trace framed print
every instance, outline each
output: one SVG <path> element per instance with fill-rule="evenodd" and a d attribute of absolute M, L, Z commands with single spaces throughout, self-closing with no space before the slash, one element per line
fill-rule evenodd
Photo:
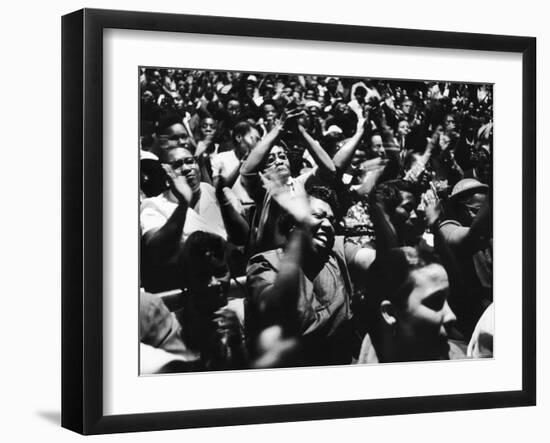
<path fill-rule="evenodd" d="M 62 426 L 84 434 L 92 434 L 535 405 L 536 398 L 535 275 L 536 239 L 535 130 L 535 38 L 231 18 L 85 9 L 62 17 L 63 190 Z"/>

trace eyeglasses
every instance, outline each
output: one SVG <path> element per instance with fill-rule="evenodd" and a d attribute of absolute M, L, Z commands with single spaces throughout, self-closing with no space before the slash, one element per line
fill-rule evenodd
<path fill-rule="evenodd" d="M 174 161 L 170 163 L 169 164 L 173 170 L 176 170 L 180 168 L 184 165 L 188 166 L 192 166 L 197 163 L 197 161 L 195 157 L 186 157 L 186 158 Z"/>

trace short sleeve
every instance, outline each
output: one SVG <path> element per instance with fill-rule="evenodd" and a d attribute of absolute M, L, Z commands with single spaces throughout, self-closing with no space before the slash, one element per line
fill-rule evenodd
<path fill-rule="evenodd" d="M 141 231 L 142 235 L 149 231 L 153 229 L 158 229 L 162 227 L 166 222 L 167 218 L 151 200 L 152 199 L 147 199 L 142 202 L 140 214 L 140 223 Z"/>

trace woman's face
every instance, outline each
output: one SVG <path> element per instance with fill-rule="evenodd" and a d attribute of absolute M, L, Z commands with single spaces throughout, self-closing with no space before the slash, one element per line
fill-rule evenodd
<path fill-rule="evenodd" d="M 176 147 L 168 150 L 166 156 L 166 162 L 172 169 L 175 173 L 177 175 L 185 177 L 190 188 L 195 192 L 200 188 L 200 181 L 201 179 L 199 167 L 195 158 L 189 150 L 182 147 Z"/>
<path fill-rule="evenodd" d="M 412 271 L 411 276 L 413 287 L 404 305 L 395 307 L 396 331 L 402 344 L 406 347 L 406 351 L 421 359 L 432 359 L 447 358 L 449 349 L 447 339 L 446 326 L 457 319 L 456 318 L 447 301 L 449 290 L 449 281 L 445 269 L 440 264 L 431 264 L 425 267 Z"/>
<path fill-rule="evenodd" d="M 283 178 L 290 176 L 290 163 L 287 155 L 283 148 L 280 146 L 275 145 L 271 150 L 266 161 L 266 165 L 264 169 L 264 173 L 269 172 L 274 172 L 279 175 Z"/>
<path fill-rule="evenodd" d="M 408 122 L 403 120 L 404 121 L 399 122 L 398 127 L 398 134 L 401 136 L 405 136 L 409 134 L 410 132 L 409 124 Z"/>

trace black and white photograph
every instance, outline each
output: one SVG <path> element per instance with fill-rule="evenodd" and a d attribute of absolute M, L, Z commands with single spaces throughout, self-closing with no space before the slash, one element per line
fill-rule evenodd
<path fill-rule="evenodd" d="M 139 102 L 139 267 L 139 375 L 235 370 L 398 363 L 493 358 L 494 308 L 500 295 L 493 294 L 493 84 L 431 79 L 376 78 L 294 73 L 239 72 L 183 67 L 141 66 L 134 79 Z"/>

